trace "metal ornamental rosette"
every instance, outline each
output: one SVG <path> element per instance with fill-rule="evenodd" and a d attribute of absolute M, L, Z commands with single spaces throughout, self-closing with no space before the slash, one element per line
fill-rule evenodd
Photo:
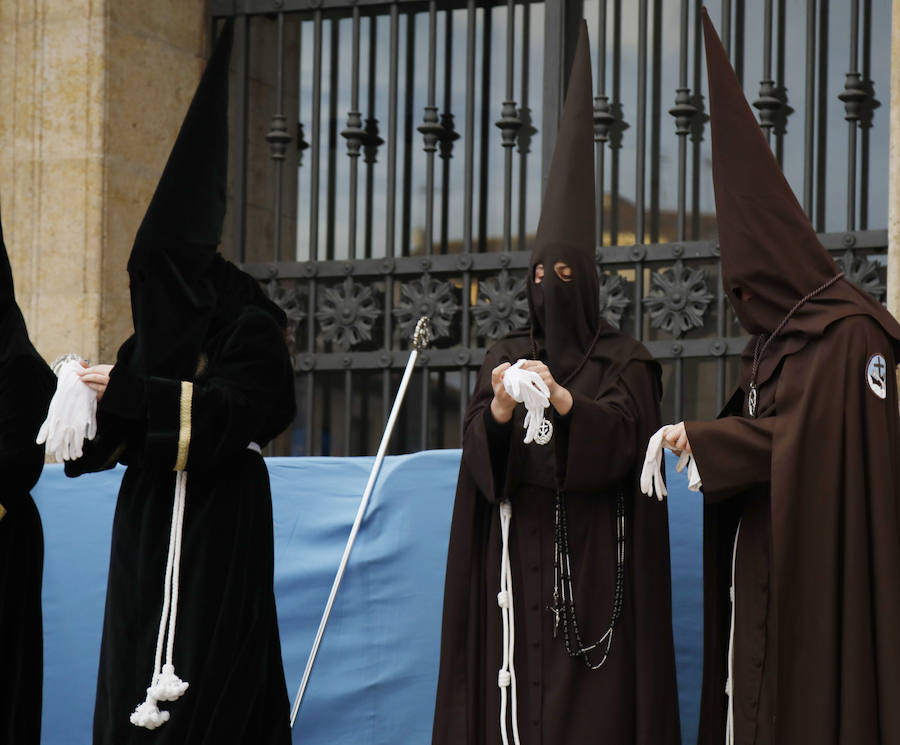
<path fill-rule="evenodd" d="M 702 327 L 705 313 L 714 297 L 708 288 L 705 271 L 684 266 L 683 261 L 679 260 L 672 267 L 652 275 L 652 286 L 648 296 L 642 300 L 649 312 L 652 326 L 667 331 L 677 338 L 695 328 Z"/>

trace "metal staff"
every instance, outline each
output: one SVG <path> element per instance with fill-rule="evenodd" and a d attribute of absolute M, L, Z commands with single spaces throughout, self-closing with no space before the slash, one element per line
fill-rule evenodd
<path fill-rule="evenodd" d="M 431 326 L 427 316 L 423 316 L 416 324 L 412 340 L 413 348 L 410 354 L 371 472 L 338 568 L 318 629 L 292 709 L 290 723 L 293 728 L 306 689 L 320 644 L 354 543 L 365 513 L 367 505 L 379 473 L 391 436 L 419 352 L 426 348 L 431 340 Z"/>

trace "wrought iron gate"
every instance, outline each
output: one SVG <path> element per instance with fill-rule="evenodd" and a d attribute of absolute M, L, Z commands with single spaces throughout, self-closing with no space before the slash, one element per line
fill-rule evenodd
<path fill-rule="evenodd" d="M 698 0 L 431 0 L 210 0 L 213 23 L 233 14 L 237 20 L 233 66 L 230 231 L 223 249 L 257 277 L 287 312 L 292 324 L 299 410 L 293 429 L 274 448 L 280 453 L 362 454 L 374 451 L 407 354 L 409 333 L 420 314 L 430 314 L 438 338 L 416 374 L 393 452 L 459 445 L 462 415 L 486 346 L 528 320 L 524 276 L 579 20 L 588 19 L 594 57 L 598 243 L 596 252 L 601 281 L 601 314 L 644 342 L 665 367 L 664 419 L 713 416 L 735 378 L 737 355 L 746 342 L 721 289 L 704 99 L 705 72 Z M 852 279 L 883 300 L 886 262 L 887 108 L 878 100 L 890 87 L 890 3 L 886 0 L 762 0 L 723 0 L 710 10 L 777 156 L 829 250 Z"/>

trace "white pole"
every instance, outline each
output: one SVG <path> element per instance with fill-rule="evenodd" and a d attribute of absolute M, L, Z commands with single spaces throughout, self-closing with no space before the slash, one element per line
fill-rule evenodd
<path fill-rule="evenodd" d="M 428 319 L 424 317 L 417 324 L 413 340 L 415 345 L 408 360 L 371 472 L 338 568 L 317 632 L 291 712 L 290 724 L 293 728 L 311 673 L 312 669 L 350 554 L 362 521 L 392 434 L 420 348 L 425 347 L 430 339 Z"/>

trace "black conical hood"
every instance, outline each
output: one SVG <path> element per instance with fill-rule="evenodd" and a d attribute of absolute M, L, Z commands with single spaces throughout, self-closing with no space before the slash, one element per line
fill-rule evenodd
<path fill-rule="evenodd" d="M 229 19 L 225 24 L 194 96 L 151 202 L 137 233 L 128 264 L 135 335 L 129 363 L 138 372 L 191 377 L 196 367 L 198 354 L 216 308 L 216 289 L 208 274 L 221 238 L 226 205 L 228 137 L 228 72 L 234 22 Z"/>
<path fill-rule="evenodd" d="M 42 359 L 33 346 L 29 338 L 26 325 L 24 319 L 16 301 L 11 266 L 4 238 L 2 221 L 0 217 L 0 367 L 12 359 L 25 355 L 29 355 Z"/>
<path fill-rule="evenodd" d="M 588 353 L 597 333 L 599 322 L 599 287 L 595 259 L 595 199 L 592 82 L 587 24 L 582 20 L 563 112 L 560 123 L 530 263 L 529 294 L 532 312 L 532 329 L 546 351 L 549 367 L 559 381 L 572 373 Z M 573 279 L 569 282 L 562 281 L 553 270 L 558 261 L 572 267 Z M 543 263 L 545 273 L 542 283 L 534 284 L 534 268 Z"/>

